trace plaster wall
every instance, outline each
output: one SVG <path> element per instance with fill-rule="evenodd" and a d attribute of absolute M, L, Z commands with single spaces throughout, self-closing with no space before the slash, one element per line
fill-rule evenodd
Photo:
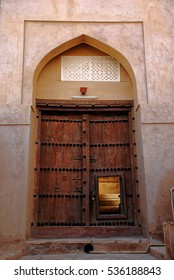
<path fill-rule="evenodd" d="M 173 186 L 174 182 L 174 167 L 173 163 L 174 139 L 174 117 L 173 104 L 169 104 L 164 101 L 163 103 L 159 103 L 154 106 L 154 104 L 145 104 L 141 106 L 141 115 L 142 139 L 144 155 L 144 164 L 145 180 L 147 205 L 149 231 L 150 236 L 156 238 L 161 235 L 161 224 L 165 221 L 172 220 L 172 208 L 171 204 L 170 191 Z"/>
<path fill-rule="evenodd" d="M 25 239 L 26 215 L 27 196 L 28 180 L 27 182 L 28 174 L 29 141 L 30 135 L 30 120 L 29 118 L 30 106 L 18 106 L 13 104 L 9 105 L 0 106 L 0 146 L 1 159 L 0 164 L 0 244 L 5 250 L 7 245 L 11 248 L 13 247 L 14 239 L 18 246 L 22 246 Z"/>
<path fill-rule="evenodd" d="M 143 138 L 144 156 L 145 162 L 148 161 L 148 163 L 145 167 L 145 173 L 147 192 L 147 200 L 148 206 L 149 218 L 148 222 L 151 236 L 155 236 L 160 233 L 161 229 L 161 225 L 164 221 L 168 220 L 172 220 L 172 211 L 170 194 L 170 190 L 173 185 L 174 180 L 173 159 L 173 153 L 171 152 L 174 148 L 174 124 L 152 124 L 148 126 L 143 124 Z"/>
<path fill-rule="evenodd" d="M 31 128 L 31 113 L 30 106 L 34 105 L 33 90 L 33 77 L 36 68 L 45 55 L 66 42 L 83 34 L 92 37 L 110 47 L 110 56 L 115 49 L 122 54 L 130 64 L 135 75 L 136 88 L 134 84 L 135 114 L 137 122 L 136 136 L 138 141 L 139 180 L 143 197 L 142 213 L 146 224 L 146 231 L 155 237 L 162 231 L 161 222 L 171 218 L 169 199 L 169 193 L 170 185 L 174 183 L 174 166 L 172 160 L 174 156 L 173 128 L 174 120 L 174 97 L 173 93 L 174 85 L 173 71 L 174 67 L 174 56 L 173 52 L 174 36 L 173 26 L 174 22 L 174 2 L 170 0 L 116 0 L 88 0 L 88 6 L 85 0 L 60 1 L 50 0 L 45 1 L 39 0 L 35 1 L 19 0 L 1 0 L 1 15 L 0 19 L 1 29 L 0 51 L 1 57 L 1 88 L 0 92 L 1 114 L 0 123 L 1 139 L 0 146 L 1 150 L 0 167 L 0 201 L 1 207 L 0 220 L 1 226 L 0 235 L 3 240 L 25 239 L 29 224 L 25 218 L 30 211 L 31 201 L 28 196 L 32 188 L 29 183 L 34 164 L 33 160 L 29 161 L 29 152 L 33 159 L 34 152 L 29 151 L 29 136 L 34 134 Z M 99 44 L 100 51 L 108 52 L 107 48 L 101 49 Z"/>
<path fill-rule="evenodd" d="M 142 23 L 119 23 L 115 22 L 111 23 L 107 22 L 84 22 L 32 22 L 26 22 L 25 29 L 25 50 L 24 73 L 24 79 L 22 97 L 22 103 L 27 104 L 32 103 L 31 96 L 27 93 L 32 91 L 32 81 L 33 73 L 42 58 L 52 50 L 70 40 L 86 33 L 90 38 L 94 38 L 108 45 L 103 46 L 99 42 L 97 47 L 102 51 L 108 52 L 107 46 L 111 46 L 110 55 L 114 55 L 114 48 L 125 56 L 132 66 L 138 81 L 137 88 L 141 87 L 140 93 L 136 102 L 146 102 L 147 98 L 145 79 L 144 53 L 143 44 L 143 36 Z M 37 30 L 39 37 L 33 36 L 34 31 Z M 92 45 L 92 42 L 88 43 Z M 77 90 L 79 90 L 78 86 Z"/>

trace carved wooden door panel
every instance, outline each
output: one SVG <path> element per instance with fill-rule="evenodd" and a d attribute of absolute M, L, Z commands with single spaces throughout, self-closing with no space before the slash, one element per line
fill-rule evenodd
<path fill-rule="evenodd" d="M 39 190 L 39 196 L 38 217 L 37 221 L 39 225 L 55 225 L 59 226 L 67 224 L 72 225 L 82 224 L 82 200 L 83 196 L 81 188 L 81 184 L 83 167 L 82 156 L 83 151 L 82 134 L 82 115 L 61 114 L 57 115 L 44 115 L 43 113 L 41 121 L 41 132 L 40 163 Z"/>
<path fill-rule="evenodd" d="M 133 185 L 133 174 L 132 145 L 130 117 L 130 109 L 126 109 L 102 111 L 87 110 L 75 111 L 43 110 L 40 114 L 40 127 L 39 144 L 40 144 L 37 161 L 37 176 L 35 200 L 35 207 L 36 217 L 33 224 L 40 228 L 48 227 L 62 227 L 62 232 L 56 231 L 55 236 L 68 236 L 72 234 L 75 236 L 90 235 L 94 234 L 101 235 L 101 226 L 103 231 L 103 236 L 108 235 L 108 230 L 104 231 L 103 227 L 112 229 L 124 226 L 135 226 L 135 209 L 136 205 L 135 192 Z M 38 232 L 37 228 L 33 228 L 33 232 Z M 72 231 L 73 226 L 76 230 Z"/>

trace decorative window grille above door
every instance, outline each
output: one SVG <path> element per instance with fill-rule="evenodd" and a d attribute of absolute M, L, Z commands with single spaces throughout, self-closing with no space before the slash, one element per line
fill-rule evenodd
<path fill-rule="evenodd" d="M 114 58 L 110 56 L 62 56 L 61 59 L 61 80 L 64 81 L 94 81 L 115 82 L 119 82 L 120 80 L 120 66 L 117 60 Z"/>

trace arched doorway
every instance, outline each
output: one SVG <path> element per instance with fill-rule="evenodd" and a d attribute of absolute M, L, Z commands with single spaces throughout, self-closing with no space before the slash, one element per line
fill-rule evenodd
<path fill-rule="evenodd" d="M 136 165 L 134 154 L 135 146 L 133 123 L 133 97 L 134 85 L 128 71 L 119 60 L 119 55 L 113 57 L 107 51 L 103 52 L 104 45 L 100 44 L 100 49 L 89 43 L 89 36 L 82 35 L 83 41 L 69 44 L 69 48 L 55 55 L 45 63 L 37 76 L 35 88 L 37 109 L 38 129 L 36 173 L 36 185 L 34 197 L 35 203 L 35 208 L 32 226 L 32 236 L 73 237 L 91 236 L 100 237 L 106 237 L 118 235 L 136 235 L 141 233 L 141 227 L 140 218 L 137 210 L 139 206 L 137 187 L 135 175 Z M 108 68 L 101 77 L 110 75 L 110 68 L 119 64 L 115 78 L 119 72 L 119 80 L 110 80 L 87 80 L 85 75 L 84 80 L 62 80 L 62 62 L 64 57 L 72 57 L 68 65 L 68 72 L 74 58 L 84 61 L 87 72 L 91 66 L 86 63 L 86 58 L 95 57 L 99 62 L 97 68 L 103 72 L 103 68 Z M 84 66 L 83 62 L 77 62 L 77 77 Z M 102 61 L 105 57 L 111 61 L 111 65 L 106 67 Z M 72 65 L 73 77 L 76 70 L 76 67 Z M 88 91 L 85 95 L 84 88 Z"/>

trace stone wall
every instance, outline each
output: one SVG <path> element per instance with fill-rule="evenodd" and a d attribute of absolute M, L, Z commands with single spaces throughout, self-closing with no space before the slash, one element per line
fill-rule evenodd
<path fill-rule="evenodd" d="M 45 1 L 39 0 L 1 0 L 1 38 L 0 53 L 1 57 L 0 122 L 0 147 L 1 151 L 0 164 L 0 203 L 1 207 L 0 216 L 0 234 L 1 240 L 23 240 L 29 236 L 29 232 L 32 203 L 33 172 L 34 162 L 34 147 L 30 144 L 35 142 L 32 121 L 35 113 L 34 108 L 34 85 L 33 80 L 36 69 L 42 59 L 49 53 L 66 42 L 84 34 L 101 42 L 106 46 L 106 52 L 110 47 L 110 53 L 115 50 L 123 56 L 131 66 L 135 76 L 134 85 L 134 91 L 136 124 L 136 136 L 137 140 L 140 194 L 143 198 L 142 209 L 142 214 L 144 221 L 146 234 L 157 238 L 162 231 L 161 223 L 172 218 L 170 203 L 169 190 L 174 183 L 174 166 L 173 162 L 174 154 L 174 97 L 173 92 L 174 86 L 173 73 L 174 63 L 173 44 L 174 2 L 170 0 L 115 0 L 88 0 L 88 6 L 85 0 L 49 0 Z"/>

